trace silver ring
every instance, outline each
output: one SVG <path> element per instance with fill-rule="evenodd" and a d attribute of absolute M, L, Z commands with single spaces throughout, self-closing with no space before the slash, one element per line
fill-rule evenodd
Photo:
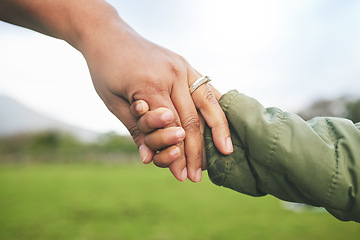
<path fill-rule="evenodd" d="M 202 85 L 211 81 L 210 77 L 206 76 L 202 77 L 201 77 L 194 82 L 189 88 L 191 94 L 199 87 Z"/>

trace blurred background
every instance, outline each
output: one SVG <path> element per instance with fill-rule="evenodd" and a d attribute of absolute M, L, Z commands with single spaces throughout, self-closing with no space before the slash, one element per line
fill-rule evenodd
<path fill-rule="evenodd" d="M 345 233 L 348 239 L 358 239 L 360 228 L 358 224 L 340 222 L 321 209 L 287 205 L 272 197 L 252 198 L 212 185 L 206 177 L 201 184 L 178 183 L 167 170 L 141 165 L 136 148 L 123 125 L 108 111 L 94 90 L 86 64 L 81 54 L 62 41 L 0 21 L 0 239 L 231 239 L 248 238 L 275 239 L 340 239 Z M 324 115 L 346 117 L 358 123 L 360 118 L 360 1 L 297 0 L 293 1 L 277 0 L 270 1 L 160 0 L 109 1 L 117 9 L 122 18 L 143 36 L 184 56 L 197 70 L 213 79 L 213 85 L 222 92 L 235 89 L 257 99 L 266 107 L 274 106 L 300 115 L 305 119 Z"/>

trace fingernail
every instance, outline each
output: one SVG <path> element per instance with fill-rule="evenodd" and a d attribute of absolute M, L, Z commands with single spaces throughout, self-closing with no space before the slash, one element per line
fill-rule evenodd
<path fill-rule="evenodd" d="M 233 151 L 233 146 L 232 141 L 230 137 L 229 136 L 226 140 L 226 144 L 225 142 L 226 146 L 226 148 L 229 153 L 232 153 Z"/>
<path fill-rule="evenodd" d="M 201 181 L 202 177 L 202 171 L 200 167 L 196 172 L 195 178 L 195 182 L 197 182 L 197 183 Z"/>
<path fill-rule="evenodd" d="M 185 167 L 182 172 L 181 174 L 181 178 L 180 181 L 185 182 L 187 178 L 187 168 Z"/>
<path fill-rule="evenodd" d="M 180 151 L 181 150 L 177 147 L 175 148 L 174 149 L 170 151 L 170 155 L 175 156 L 179 155 Z"/>
<path fill-rule="evenodd" d="M 143 109 L 142 105 L 139 101 L 139 103 L 137 103 L 135 109 L 136 107 L 136 111 L 139 113 L 142 113 Z"/>
<path fill-rule="evenodd" d="M 140 145 L 139 150 L 139 154 L 141 159 L 144 164 L 146 160 L 148 156 L 148 154 L 147 147 L 144 145 Z"/>
<path fill-rule="evenodd" d="M 168 122 L 170 122 L 172 119 L 172 113 L 171 112 L 167 110 L 167 111 L 164 112 L 161 117 L 163 121 Z"/>
<path fill-rule="evenodd" d="M 184 129 L 180 128 L 176 131 L 175 135 L 177 138 L 182 139 L 185 137 L 185 133 Z"/>

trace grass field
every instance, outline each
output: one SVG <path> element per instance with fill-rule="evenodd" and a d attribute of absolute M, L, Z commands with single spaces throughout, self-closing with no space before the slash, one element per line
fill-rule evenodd
<path fill-rule="evenodd" d="M 252 198 L 212 184 L 205 174 L 204 181 L 198 184 L 176 182 L 167 170 L 148 166 L 128 163 L 124 164 L 66 163 L 68 164 L 0 164 L 0 239 L 7 240 L 35 239 L 40 240 L 72 239 L 87 240 L 99 239 L 103 240 L 122 239 L 260 239 L 344 239 L 351 240 L 360 238 L 360 225 L 352 222 L 340 222 L 327 213 L 310 211 L 297 214 L 284 209 L 280 201 L 272 197 Z"/>

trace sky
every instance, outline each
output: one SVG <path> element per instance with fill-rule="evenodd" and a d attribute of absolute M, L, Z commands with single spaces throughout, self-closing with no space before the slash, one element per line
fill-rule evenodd
<path fill-rule="evenodd" d="M 346 95 L 360 96 L 360 1 L 310 0 L 255 0 L 251 1 L 227 0 L 220 1 L 214 0 L 131 0 L 107 1 L 116 8 L 122 18 L 138 32 L 146 38 L 176 52 L 186 58 L 199 72 L 212 78 L 212 84 L 223 93 L 235 89 L 255 98 L 267 107 L 278 107 L 286 111 L 299 111 L 318 99 L 330 99 Z M 23 28 L 0 22 L 0 94 L 9 96 L 40 112 L 68 123 L 101 132 L 115 131 L 121 133 L 127 133 L 126 128 L 107 109 L 94 90 L 86 63 L 81 54 L 65 42 Z"/>

